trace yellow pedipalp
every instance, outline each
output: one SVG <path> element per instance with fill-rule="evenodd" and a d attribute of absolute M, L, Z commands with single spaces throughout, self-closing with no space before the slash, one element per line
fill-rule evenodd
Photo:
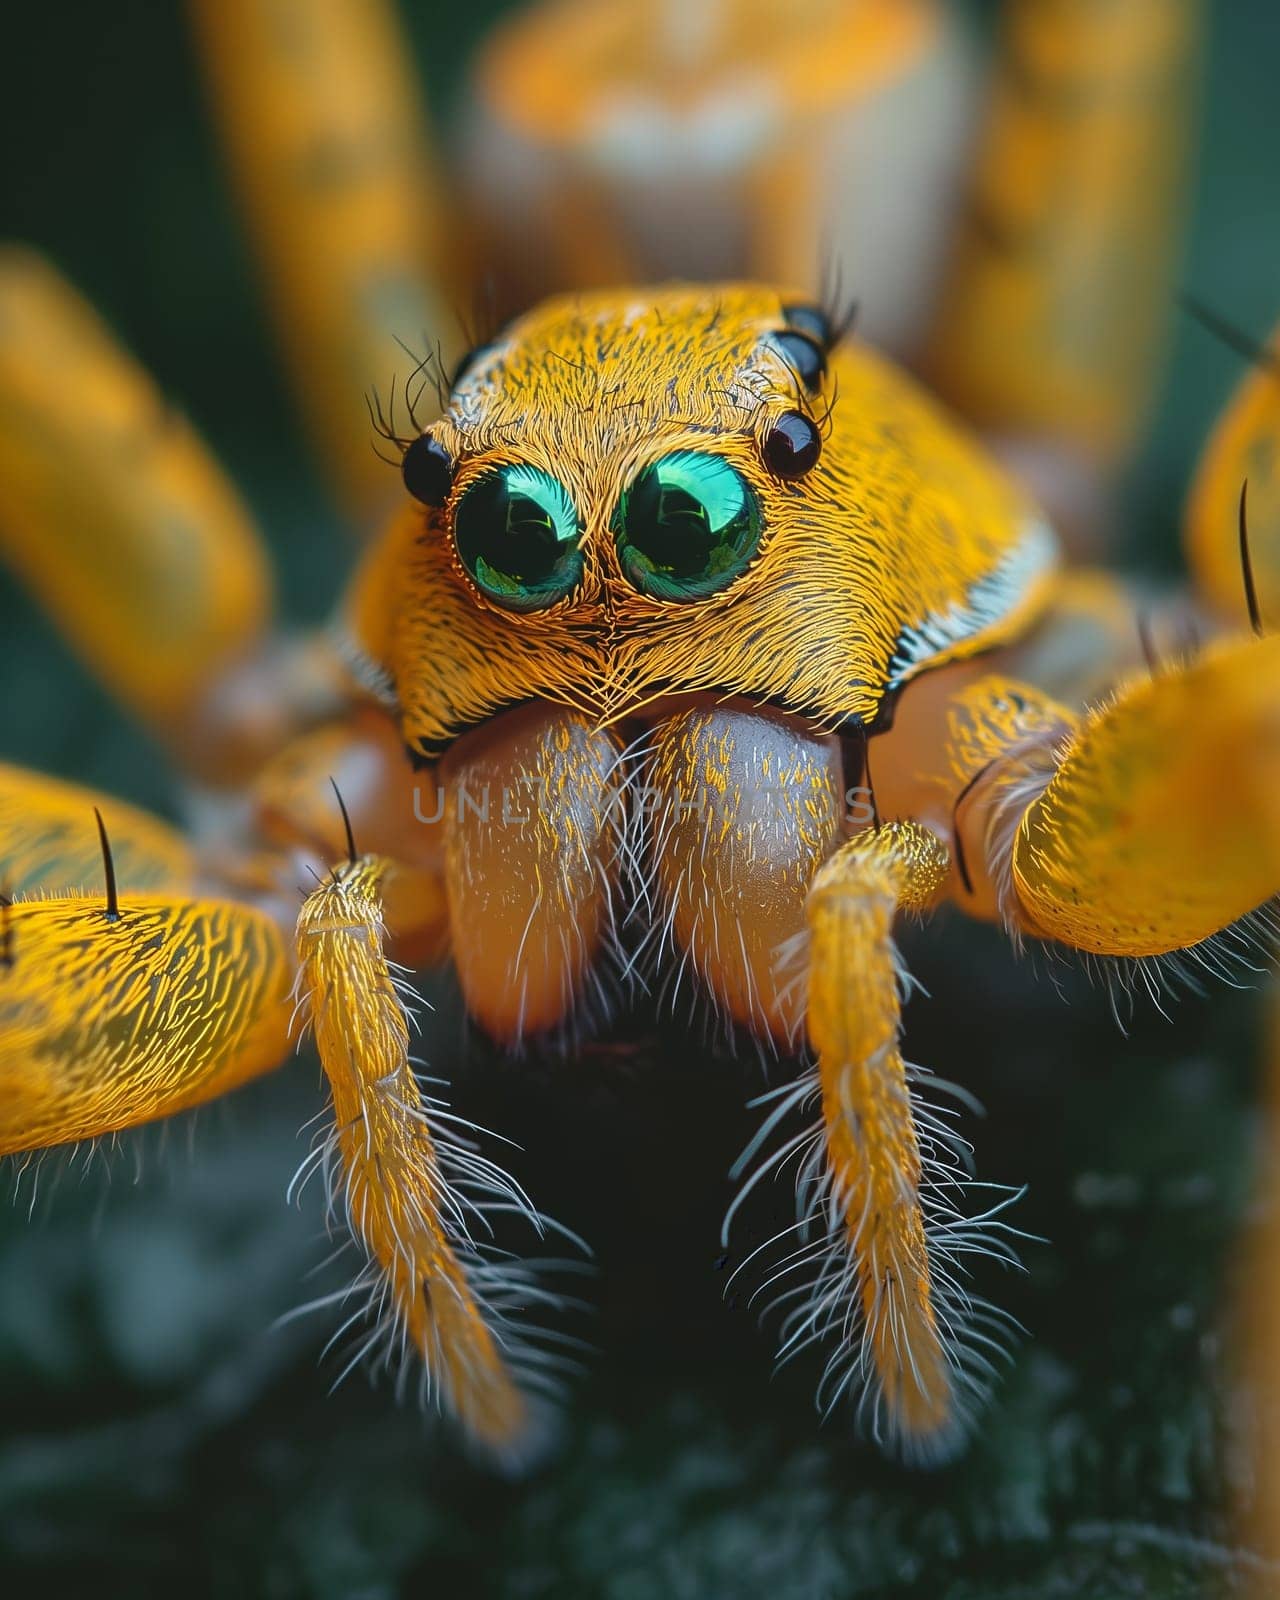
<path fill-rule="evenodd" d="M 528 1442 L 532 1412 L 510 1366 L 501 1314 L 485 1304 L 481 1288 L 491 1270 L 467 1235 L 468 1209 L 479 1218 L 479 1209 L 453 1186 L 442 1168 L 443 1147 L 409 1060 L 409 1018 L 382 949 L 381 862 L 368 856 L 341 869 L 306 899 L 297 925 L 299 985 L 334 1102 L 334 1133 L 346 1219 L 360 1248 L 367 1254 L 376 1323 L 364 1348 L 381 1349 L 388 1361 L 407 1346 L 423 1364 L 428 1391 L 463 1424 L 473 1439 L 499 1455 L 512 1455 Z M 483 1180 L 529 1210 L 514 1185 L 486 1163 Z"/>
<path fill-rule="evenodd" d="M 913 1459 L 941 1459 L 959 1444 L 985 1363 L 968 1328 L 974 1307 L 950 1273 L 949 1253 L 974 1247 L 978 1222 L 961 1222 L 933 1179 L 933 1163 L 948 1162 L 934 1130 L 924 1157 L 917 1104 L 899 1042 L 902 975 L 893 945 L 893 915 L 926 909 L 939 897 L 951 866 L 945 845 L 915 822 L 893 822 L 847 842 L 815 876 L 808 901 L 810 956 L 808 1036 L 819 1063 L 815 1081 L 822 1107 L 821 1141 L 814 1149 L 810 1217 L 825 1232 L 818 1245 L 818 1274 L 784 1322 L 784 1351 L 829 1338 L 836 1342 L 818 1398 L 858 1385 L 875 1434 Z M 985 1248 L 1007 1256 L 998 1243 Z"/>

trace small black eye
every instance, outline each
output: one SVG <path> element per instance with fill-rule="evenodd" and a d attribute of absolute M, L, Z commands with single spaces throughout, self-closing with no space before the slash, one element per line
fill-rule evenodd
<path fill-rule="evenodd" d="M 797 478 L 809 472 L 817 462 L 821 451 L 821 437 L 812 419 L 797 410 L 785 413 L 773 424 L 765 438 L 762 452 L 765 465 L 774 476 L 785 479 Z"/>
<path fill-rule="evenodd" d="M 820 387 L 827 368 L 825 350 L 814 342 L 809 334 L 798 331 L 786 331 L 775 335 L 774 340 L 798 375 L 807 390 L 815 393 Z"/>
<path fill-rule="evenodd" d="M 402 473 L 405 486 L 411 496 L 422 503 L 434 507 L 442 506 L 448 496 L 454 472 L 453 462 L 443 447 L 431 435 L 423 434 L 411 441 L 405 450 L 402 460 Z"/>
<path fill-rule="evenodd" d="M 829 350 L 836 341 L 830 318 L 822 308 L 815 305 L 801 304 L 784 308 L 783 314 L 788 326 L 809 337 L 823 350 Z"/>

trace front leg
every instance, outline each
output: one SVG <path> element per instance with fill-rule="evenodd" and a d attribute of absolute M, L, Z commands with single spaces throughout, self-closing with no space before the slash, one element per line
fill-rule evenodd
<path fill-rule="evenodd" d="M 197 777 L 217 784 L 234 783 L 253 770 L 293 732 L 331 710 L 346 690 L 346 676 L 327 641 L 319 635 L 291 640 L 271 632 L 272 586 L 266 549 L 234 488 L 188 422 L 175 411 L 77 293 L 50 264 L 29 250 L 4 247 L 0 256 L 0 564 L 11 566 L 97 679 Z"/>
<path fill-rule="evenodd" d="M 401 935 L 438 933 L 431 895 L 432 842 L 407 781 L 396 791 L 397 753 L 377 719 L 357 716 L 350 725 L 315 731 L 272 764 L 252 797 L 266 839 L 282 851 L 240 859 L 239 889 L 262 895 L 262 906 L 234 899 L 186 840 L 157 819 L 109 797 L 0 764 L 0 1156 L 110 1134 L 202 1104 L 284 1061 L 299 1013 L 310 1021 L 332 1095 L 335 1125 L 320 1136 L 299 1177 L 320 1169 L 364 1259 L 357 1285 L 330 1298 L 352 1309 L 343 1331 L 362 1319 L 357 1291 L 368 1290 L 369 1326 L 355 1353 L 421 1376 L 421 1394 L 458 1418 L 471 1440 L 505 1461 L 520 1460 L 537 1441 L 537 1395 L 555 1362 L 531 1348 L 527 1313 L 554 1301 L 528 1267 L 489 1247 L 491 1213 L 514 1210 L 546 1231 L 518 1185 L 456 1132 L 460 1121 L 426 1096 L 409 1059 L 410 1017 L 396 967 L 384 954 L 383 887 L 388 881 L 398 897 Z M 339 773 L 355 814 L 357 835 L 404 843 L 412 858 L 404 864 L 371 857 L 340 861 L 349 846 L 324 773 Z M 302 904 L 281 893 L 309 864 L 318 884 Z M 58 884 L 96 880 L 99 891 L 57 893 Z M 297 916 L 292 952 L 280 924 Z"/>
<path fill-rule="evenodd" d="M 958 823 L 965 840 L 981 839 L 978 855 L 1010 926 L 1096 955 L 1138 959 L 1190 950 L 1258 910 L 1280 891 L 1280 636 L 1226 641 L 1209 648 L 1196 662 L 1132 681 L 1066 735 L 1048 719 L 1044 737 L 1020 741 L 985 769 L 960 807 Z"/>

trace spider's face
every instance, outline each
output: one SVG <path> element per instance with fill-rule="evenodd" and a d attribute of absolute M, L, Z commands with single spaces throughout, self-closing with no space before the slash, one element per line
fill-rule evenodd
<path fill-rule="evenodd" d="M 622 291 L 552 301 L 526 316 L 464 364 L 443 417 L 405 450 L 405 483 L 422 504 L 392 534 L 356 594 L 360 640 L 394 685 L 408 742 L 427 752 L 507 705 L 537 698 L 570 705 L 607 724 L 662 694 L 712 690 L 782 704 L 827 727 L 875 721 L 896 689 L 922 669 L 1006 637 L 1035 606 L 1052 563 L 1052 541 L 1036 515 L 910 383 L 866 350 L 838 345 L 829 317 L 800 298 L 760 287 L 734 285 Z"/>

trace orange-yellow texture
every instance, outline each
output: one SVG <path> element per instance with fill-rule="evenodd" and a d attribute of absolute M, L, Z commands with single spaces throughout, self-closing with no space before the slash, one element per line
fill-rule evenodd
<path fill-rule="evenodd" d="M 869 1362 L 868 1379 L 883 1397 L 886 1427 L 914 1454 L 944 1454 L 960 1422 L 952 1367 L 954 1331 L 940 1320 L 920 1198 L 922 1162 L 900 1041 L 900 978 L 891 937 L 896 913 L 928 908 L 941 892 L 950 865 L 945 846 L 927 830 L 909 822 L 888 824 L 848 843 L 818 871 L 809 895 L 807 912 L 811 943 L 807 1029 L 817 1060 L 832 1192 L 842 1217 Z"/>
<path fill-rule="evenodd" d="M 71 895 L 17 902 L 0 912 L 0 1154 L 87 1138 L 169 1115 L 215 1097 L 279 1063 L 287 1051 L 292 968 L 275 922 L 245 906 L 214 900 L 181 900 L 154 893 L 122 894 L 119 915 L 110 917 L 103 896 Z"/>
<path fill-rule="evenodd" d="M 537 696 L 607 723 L 666 691 L 712 690 L 773 699 L 829 728 L 851 717 L 873 719 L 890 685 L 906 682 L 921 669 L 992 646 L 1025 625 L 1049 593 L 1055 556 L 1051 538 L 1030 505 L 954 421 L 890 364 L 858 345 L 844 345 L 831 355 L 830 406 L 806 396 L 790 364 L 767 336 L 784 329 L 784 306 L 804 298 L 744 284 L 641 289 L 552 300 L 520 320 L 461 380 L 448 413 L 431 430 L 459 465 L 452 493 L 442 512 L 406 511 L 362 570 L 348 612 L 359 643 L 395 686 L 406 740 L 427 751 L 503 706 Z M 620 494 L 642 467 L 679 448 L 711 450 L 737 467 L 760 501 L 765 529 L 757 560 L 733 586 L 693 606 L 646 596 L 626 582 L 610 528 Z M 562 480 L 583 522 L 584 579 L 577 590 L 545 610 L 515 616 L 483 598 L 460 568 L 449 532 L 453 508 L 471 483 L 497 464 L 520 460 Z M 812 410 L 826 437 L 817 467 L 796 481 L 780 481 L 762 463 L 763 442 L 782 413 Z"/>
<path fill-rule="evenodd" d="M 1201 0 L 1127 0 L 1121 4 L 1080 4 L 1073 0 L 1023 0 L 1003 7 L 1000 49 L 969 206 L 945 280 L 926 370 L 939 391 L 984 427 L 1074 442 L 1110 461 L 1124 454 L 1143 418 L 1170 312 L 1174 248 L 1181 213 L 1200 33 Z"/>
<path fill-rule="evenodd" d="M 193 0 L 193 18 L 235 184 L 260 256 L 293 383 L 322 463 L 352 513 L 363 523 L 384 511 L 395 494 L 394 481 L 372 452 L 364 396 L 373 385 L 384 393 L 397 371 L 403 380 L 414 363 L 397 341 L 420 350 L 424 336 L 450 342 L 458 322 L 440 288 L 458 238 L 437 191 L 423 111 L 392 5 L 386 0 Z"/>
<path fill-rule="evenodd" d="M 100 807 L 110 839 L 118 885 L 126 889 L 189 893 L 194 884 L 196 868 L 192 850 L 183 835 L 143 810 L 76 785 L 0 762 L 0 890 L 12 896 L 80 890 L 86 893 L 103 884 L 103 856 L 93 808 Z"/>
<path fill-rule="evenodd" d="M 458 1205 L 441 1173 L 428 1113 L 409 1061 L 409 1029 L 404 1007 L 383 954 L 379 884 L 384 868 L 375 858 L 363 858 L 338 870 L 308 897 L 298 922 L 297 947 L 301 986 L 320 1058 L 331 1090 L 347 1220 L 384 1284 L 390 1349 L 405 1337 L 452 1410 L 474 1438 L 498 1450 L 514 1446 L 529 1424 L 528 1403 L 516 1385 L 470 1283 L 456 1244 Z"/>
<path fill-rule="evenodd" d="M 43 259 L 21 248 L 0 250 L 0 552 L 100 679 L 137 715 L 159 732 L 173 734 L 222 671 L 250 654 L 265 629 L 271 605 L 270 575 L 254 527 L 237 494 L 183 417 L 171 408 L 77 293 Z"/>
<path fill-rule="evenodd" d="M 1280 329 L 1271 338 L 1267 354 L 1246 375 L 1217 422 L 1201 456 L 1186 507 L 1185 540 L 1188 560 L 1200 590 L 1220 614 L 1242 626 L 1248 621 L 1244 587 L 1241 578 L 1238 531 L 1242 485 L 1247 482 L 1247 529 L 1260 613 L 1265 624 L 1273 630 L 1280 628 Z"/>

